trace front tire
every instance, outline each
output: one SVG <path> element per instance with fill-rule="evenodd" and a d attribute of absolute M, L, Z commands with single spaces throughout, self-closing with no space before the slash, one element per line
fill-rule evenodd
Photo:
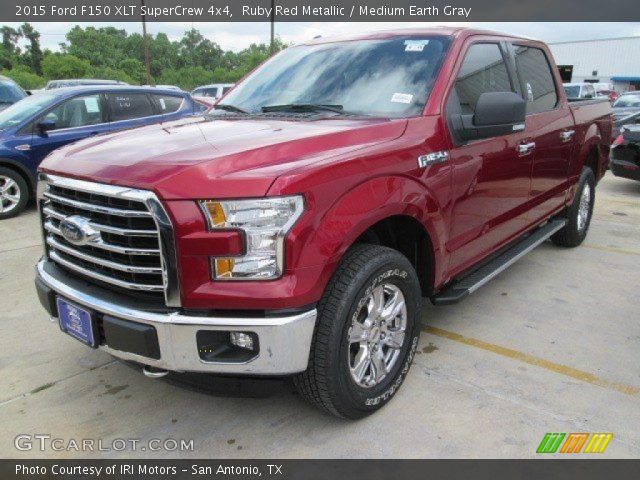
<path fill-rule="evenodd" d="M 551 237 L 552 241 L 557 245 L 565 247 L 575 247 L 581 244 L 586 237 L 592 215 L 595 202 L 595 177 L 593 171 L 588 167 L 583 167 L 574 199 L 571 205 L 567 207 L 562 216 L 568 221 L 565 226 Z"/>
<path fill-rule="evenodd" d="M 416 273 L 407 258 L 395 250 L 381 246 L 361 244 L 353 247 L 348 251 L 327 286 L 318 306 L 318 318 L 313 338 L 308 369 L 294 377 L 294 384 L 301 396 L 315 406 L 339 417 L 357 419 L 371 414 L 389 402 L 406 377 L 417 346 L 420 330 L 421 291 Z"/>
<path fill-rule="evenodd" d="M 27 183 L 22 176 L 13 170 L 4 167 L 0 167 L 0 220 L 10 218 L 16 216 L 24 210 L 29 200 L 29 191 Z"/>

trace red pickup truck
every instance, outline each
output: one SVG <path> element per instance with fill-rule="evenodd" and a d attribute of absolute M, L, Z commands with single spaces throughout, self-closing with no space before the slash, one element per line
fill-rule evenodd
<path fill-rule="evenodd" d="M 88 139 L 53 152 L 42 164 L 38 189 L 45 253 L 37 267 L 36 285 L 41 302 L 60 329 L 90 346 L 142 365 L 146 376 L 160 377 L 172 372 L 207 372 L 226 375 L 291 376 L 303 398 L 334 415 L 359 419 L 389 402 L 406 376 L 418 342 L 422 299 L 428 298 L 437 305 L 458 302 L 547 238 L 563 247 L 575 247 L 585 239 L 594 203 L 595 185 L 606 171 L 612 124 L 608 99 L 568 104 L 551 53 L 543 43 L 479 30 L 439 28 L 380 33 L 335 39 L 320 39 L 284 50 L 250 74 L 205 115 Z"/>

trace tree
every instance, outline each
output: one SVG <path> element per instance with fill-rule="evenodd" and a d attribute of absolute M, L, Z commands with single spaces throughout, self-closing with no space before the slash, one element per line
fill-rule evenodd
<path fill-rule="evenodd" d="M 82 78 L 86 76 L 91 71 L 91 65 L 89 61 L 80 59 L 74 55 L 54 54 L 50 54 L 45 57 L 42 62 L 42 71 L 45 77 L 51 79 L 59 79 Z"/>
<path fill-rule="evenodd" d="M 117 80 L 133 85 L 139 84 L 136 80 L 131 77 L 124 71 L 107 66 L 101 66 L 97 67 L 94 67 L 90 70 L 89 75 L 94 78 L 104 79 L 111 80 Z"/>
<path fill-rule="evenodd" d="M 46 82 L 44 78 L 33 73 L 32 72 L 29 67 L 22 65 L 18 65 L 12 69 L 0 71 L 0 74 L 8 77 L 12 79 L 24 89 L 28 90 L 33 89 L 42 88 Z"/>
<path fill-rule="evenodd" d="M 135 58 L 126 58 L 121 60 L 118 66 L 118 69 L 126 74 L 130 78 L 138 85 L 146 83 L 146 72 L 144 64 L 139 60 Z"/>
<path fill-rule="evenodd" d="M 35 30 L 32 25 L 28 23 L 24 23 L 20 28 L 20 33 L 30 42 L 26 49 L 25 56 L 26 64 L 30 66 L 34 70 L 36 74 L 41 74 L 41 63 L 43 59 L 43 53 L 40 47 L 40 33 Z"/>
<path fill-rule="evenodd" d="M 13 53 L 20 50 L 17 47 L 17 43 L 20 37 L 20 32 L 14 28 L 4 25 L 0 30 L 2 33 L 2 44 L 4 49 L 9 52 Z"/>

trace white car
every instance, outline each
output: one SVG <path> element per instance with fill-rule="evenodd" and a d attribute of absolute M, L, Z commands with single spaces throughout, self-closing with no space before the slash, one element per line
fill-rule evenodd
<path fill-rule="evenodd" d="M 597 94 L 593 83 L 565 83 L 563 85 L 566 95 L 570 99 L 591 99 L 596 98 Z"/>
<path fill-rule="evenodd" d="M 193 96 L 206 97 L 212 97 L 218 99 L 227 93 L 235 84 L 210 84 L 197 87 L 191 92 Z"/>

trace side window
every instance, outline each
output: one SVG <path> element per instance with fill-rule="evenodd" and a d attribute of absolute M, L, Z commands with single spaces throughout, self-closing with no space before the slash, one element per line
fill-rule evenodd
<path fill-rule="evenodd" d="M 481 94 L 487 92 L 497 92 L 514 91 L 511 84 L 505 62 L 498 44 L 492 43 L 479 43 L 471 46 L 468 50 L 457 77 L 455 87 L 460 103 L 462 114 L 473 114 L 478 100 Z"/>
<path fill-rule="evenodd" d="M 117 93 L 107 93 L 107 99 L 111 114 L 111 121 L 115 122 L 119 121 L 151 116 L 155 114 L 150 100 L 146 94 L 137 93 L 117 92 Z"/>
<path fill-rule="evenodd" d="M 232 87 L 228 86 L 230 87 L 223 87 L 222 91 L 222 95 L 224 95 L 230 90 L 231 90 Z"/>
<path fill-rule="evenodd" d="M 166 114 L 175 112 L 179 109 L 183 102 L 183 97 L 178 96 L 162 95 L 154 95 L 154 96 L 158 103 L 160 110 L 160 114 Z"/>
<path fill-rule="evenodd" d="M 555 84 L 550 65 L 542 49 L 515 45 L 515 58 L 517 70 L 524 88 L 526 103 L 527 114 L 533 114 L 551 110 L 556 106 L 558 99 Z"/>
<path fill-rule="evenodd" d="M 105 122 L 100 99 L 100 95 L 88 95 L 71 98 L 65 101 L 55 107 L 45 114 L 39 121 L 48 120 L 55 123 L 54 130 L 94 125 Z"/>
<path fill-rule="evenodd" d="M 591 85 L 586 85 L 585 88 L 585 98 L 595 98 L 595 90 L 593 86 Z"/>

